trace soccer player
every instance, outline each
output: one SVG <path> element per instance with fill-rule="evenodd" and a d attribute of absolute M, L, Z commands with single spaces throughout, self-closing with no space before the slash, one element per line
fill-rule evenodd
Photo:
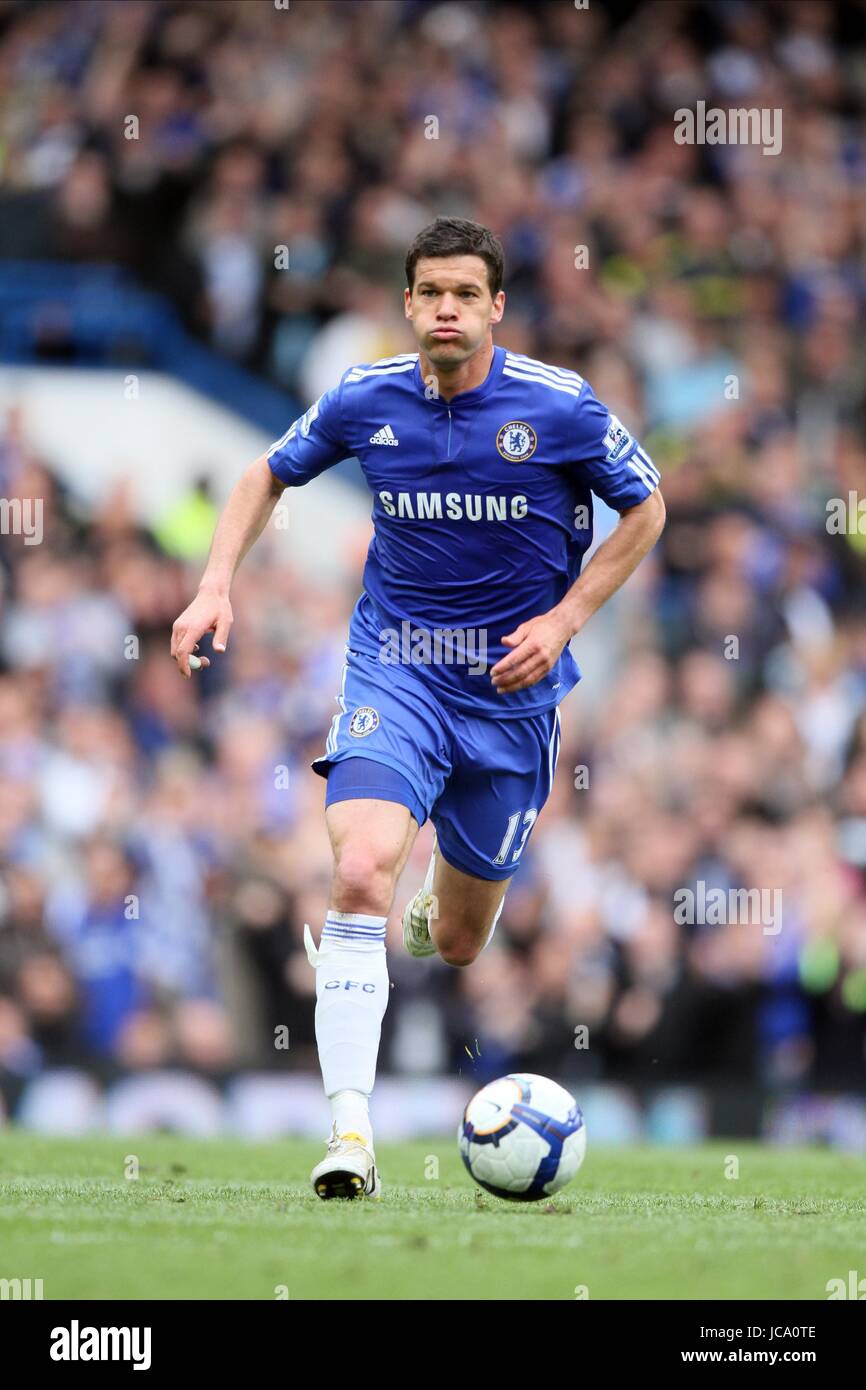
<path fill-rule="evenodd" d="M 452 966 L 467 967 L 490 940 L 524 848 L 551 789 L 560 743 L 559 705 L 581 676 L 567 644 L 597 609 L 623 584 L 663 530 L 664 514 L 658 471 L 646 453 L 577 373 L 493 346 L 493 330 L 504 312 L 502 247 L 488 228 L 458 218 L 439 218 L 417 236 L 406 256 L 405 310 L 420 350 L 352 368 L 246 470 L 227 501 L 197 595 L 174 625 L 171 651 L 185 677 L 201 635 L 212 630 L 214 651 L 224 651 L 232 622 L 229 590 L 237 566 L 262 531 L 283 488 L 303 485 L 347 456 L 358 456 L 372 494 L 374 526 L 359 599 L 352 615 L 335 715 L 323 753 L 312 765 L 326 780 L 326 819 L 335 861 L 329 905 L 318 948 L 306 927 L 306 950 L 316 970 L 316 1038 L 333 1123 L 326 1155 L 311 1176 L 320 1198 L 380 1195 L 368 1107 L 389 988 L 384 935 L 397 881 L 420 827 L 430 817 L 436 834 L 426 881 L 403 911 L 404 945 L 413 956 L 438 955 Z M 581 574 L 582 558 L 592 538 L 592 492 L 620 513 L 620 521 Z"/>

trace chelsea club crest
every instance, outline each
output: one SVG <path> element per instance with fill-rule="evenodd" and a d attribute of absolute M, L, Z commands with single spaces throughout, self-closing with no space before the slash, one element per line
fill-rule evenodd
<path fill-rule="evenodd" d="M 373 732 L 379 726 L 379 714 L 373 707 L 365 706 L 355 710 L 350 720 L 349 729 L 350 736 L 363 737 Z"/>
<path fill-rule="evenodd" d="M 537 446 L 537 436 L 533 428 L 525 422 L 513 421 L 502 426 L 496 437 L 496 446 L 500 454 L 505 458 L 512 461 L 522 461 L 529 458 L 534 452 Z"/>

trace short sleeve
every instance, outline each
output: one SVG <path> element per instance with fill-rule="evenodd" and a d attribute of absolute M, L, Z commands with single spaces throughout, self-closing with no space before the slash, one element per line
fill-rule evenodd
<path fill-rule="evenodd" d="M 623 511 L 644 501 L 660 484 L 660 474 L 647 453 L 619 420 L 594 394 L 588 384 L 584 382 L 577 408 L 576 437 L 572 441 L 574 475 L 587 484 L 594 493 L 614 509 Z"/>
<path fill-rule="evenodd" d="M 323 394 L 267 451 L 268 463 L 275 476 L 287 486 L 299 486 L 309 481 L 348 456 L 351 451 L 344 444 L 340 402 L 340 385 Z"/>

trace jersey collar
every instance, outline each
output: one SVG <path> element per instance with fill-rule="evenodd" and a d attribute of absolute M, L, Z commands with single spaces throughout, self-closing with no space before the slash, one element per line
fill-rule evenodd
<path fill-rule="evenodd" d="M 450 402 L 441 402 L 452 409 L 465 404 L 471 404 L 489 395 L 497 386 L 501 377 L 505 359 L 505 349 L 494 345 L 493 357 L 487 377 L 479 386 L 468 391 L 458 393 Z M 424 396 L 426 384 L 421 374 L 420 354 L 415 364 L 413 376 L 416 388 Z"/>

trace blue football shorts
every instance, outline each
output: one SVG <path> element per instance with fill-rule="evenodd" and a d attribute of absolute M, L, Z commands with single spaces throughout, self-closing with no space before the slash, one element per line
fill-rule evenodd
<path fill-rule="evenodd" d="M 406 805 L 420 826 L 429 818 L 436 828 L 439 850 L 450 865 L 474 877 L 501 881 L 513 876 L 534 824 L 551 791 L 561 740 L 559 707 L 526 717 L 500 719 L 471 715 L 441 702 L 425 682 L 422 671 L 409 665 L 383 665 L 376 657 L 347 648 L 338 703 L 323 755 L 313 761 L 312 768 L 330 781 L 325 805 L 358 797 L 396 801 Z M 337 765 L 341 768 L 332 788 L 330 774 Z M 358 759 L 355 768 L 339 765 Z"/>

